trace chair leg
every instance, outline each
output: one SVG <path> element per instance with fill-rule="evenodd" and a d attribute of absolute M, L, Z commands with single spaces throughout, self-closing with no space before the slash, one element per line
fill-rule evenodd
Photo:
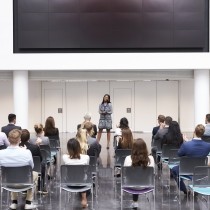
<path fill-rule="evenodd" d="M 123 209 L 123 190 L 121 188 L 121 210 Z"/>

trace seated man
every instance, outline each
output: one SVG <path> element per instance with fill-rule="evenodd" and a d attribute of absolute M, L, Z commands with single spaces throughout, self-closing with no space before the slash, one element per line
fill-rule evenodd
<path fill-rule="evenodd" d="M 2 149 L 6 149 L 8 145 L 9 147 L 9 143 L 10 144 L 6 135 L 4 132 L 0 132 L 0 151 Z"/>
<path fill-rule="evenodd" d="M 10 131 L 8 136 L 10 144 L 6 149 L 2 150 L 0 150 L 0 166 L 12 167 L 17 166 L 17 167 L 22 166 L 30 165 L 33 169 L 34 165 L 33 160 L 31 152 L 24 147 L 19 147 L 19 144 L 21 140 L 21 131 L 17 129 L 14 129 Z M 27 191 L 25 209 L 32 209 L 37 207 L 33 204 L 32 205 L 33 195 L 33 190 L 31 189 Z M 18 193 L 12 192 L 11 195 L 12 204 L 10 205 L 10 209 L 17 209 L 17 205 Z M 35 172 L 33 172 L 33 177 L 34 181 L 36 181 L 39 175 Z"/>
<path fill-rule="evenodd" d="M 205 131 L 205 127 L 201 124 L 200 124 L 196 126 L 193 139 L 182 144 L 178 152 L 178 156 L 180 157 L 184 156 L 191 157 L 205 157 L 209 154 L 210 150 L 210 144 L 203 141 L 201 138 L 203 135 Z M 179 166 L 175 166 L 172 170 L 173 177 L 174 177 L 177 183 L 178 183 L 179 177 Z M 180 180 L 180 191 L 183 191 L 186 195 L 188 192 L 183 180 L 181 178 Z"/>
<path fill-rule="evenodd" d="M 8 137 L 9 132 L 14 129 L 18 129 L 21 130 L 21 127 L 19 126 L 14 125 L 16 124 L 16 115 L 11 113 L 11 114 L 8 115 L 8 119 L 9 123 L 8 125 L 2 127 L 1 129 L 2 133 L 3 131 L 7 136 Z"/>
<path fill-rule="evenodd" d="M 29 131 L 27 129 L 23 129 L 22 132 L 21 137 L 21 141 L 20 146 L 25 147 L 25 145 L 27 149 L 31 151 L 32 155 L 32 156 L 36 156 L 40 157 L 41 162 L 42 160 L 41 152 L 39 146 L 31 144 L 30 142 L 29 144 L 30 135 Z M 43 195 L 48 193 L 46 189 L 45 188 L 45 164 L 43 163 L 41 163 L 41 177 L 42 177 L 41 179 L 42 183 L 40 183 L 40 177 L 38 180 L 38 192 L 42 194 L 43 194 Z"/>

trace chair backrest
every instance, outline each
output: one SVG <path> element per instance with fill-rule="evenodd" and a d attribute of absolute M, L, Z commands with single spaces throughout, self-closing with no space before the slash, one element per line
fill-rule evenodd
<path fill-rule="evenodd" d="M 176 149 L 178 148 L 174 145 L 168 144 L 164 144 L 162 147 L 162 153 L 161 157 L 164 159 L 169 159 L 170 153 L 171 155 L 171 151 L 172 149 Z"/>
<path fill-rule="evenodd" d="M 89 156 L 90 159 L 89 164 L 90 171 L 93 173 L 96 173 L 97 171 L 97 156 Z"/>
<path fill-rule="evenodd" d="M 202 140 L 208 143 L 210 143 L 210 136 L 204 135 L 200 138 L 202 138 Z"/>
<path fill-rule="evenodd" d="M 70 186 L 85 186 L 83 185 L 88 184 L 92 183 L 92 174 L 90 170 L 89 169 L 89 165 L 61 165 L 61 185 L 64 184 Z"/>
<path fill-rule="evenodd" d="M 49 157 L 49 152 L 45 151 L 47 150 L 41 149 L 40 150 L 42 158 L 42 162 L 45 164 L 47 164 L 51 159 L 51 154 Z"/>
<path fill-rule="evenodd" d="M 51 160 L 51 150 L 49 145 L 40 145 L 40 150 L 45 150 L 46 152 L 45 156 L 46 156 L 48 162 L 49 161 Z M 44 159 L 46 157 L 41 157 Z M 41 152 L 41 154 L 42 154 L 42 153 Z"/>
<path fill-rule="evenodd" d="M 39 156 L 33 156 L 33 158 L 34 166 L 33 171 L 35 171 L 39 173 L 41 173 L 41 160 Z"/>
<path fill-rule="evenodd" d="M 181 157 L 180 159 L 179 170 L 179 174 L 182 175 L 193 175 L 194 169 L 197 166 L 206 166 L 207 164 L 207 159 L 208 161 L 207 157 Z"/>
<path fill-rule="evenodd" d="M 161 147 L 162 141 L 160 140 L 154 140 L 153 143 L 153 147 L 156 147 L 157 150 L 156 151 L 157 153 L 161 153 L 162 152 L 162 148 Z"/>
<path fill-rule="evenodd" d="M 154 187 L 155 183 L 154 176 L 154 168 L 152 167 L 148 167 L 144 168 L 141 166 L 134 167 L 132 166 L 123 166 L 121 169 L 122 175 L 121 173 L 122 183 L 122 187 L 135 188 L 141 188 Z"/>
<path fill-rule="evenodd" d="M 210 187 L 210 166 L 198 166 L 194 168 L 193 179 L 193 186 L 196 187 Z"/>
<path fill-rule="evenodd" d="M 28 185 L 32 185 L 33 183 L 33 177 L 32 170 L 31 166 L 27 165 L 28 166 L 13 167 L 9 167 L 1 166 L 2 186 L 7 185 L 9 186 L 12 185 L 12 186 L 17 185 L 24 185 L 24 186 Z"/>
<path fill-rule="evenodd" d="M 177 152 L 178 154 L 178 149 L 170 149 L 169 157 L 168 161 L 168 165 L 179 165 L 180 161 L 180 157 L 178 157 Z"/>
<path fill-rule="evenodd" d="M 132 155 L 131 154 L 131 149 L 117 149 L 115 153 L 115 166 L 123 166 L 124 164 L 124 163 L 126 156 Z"/>

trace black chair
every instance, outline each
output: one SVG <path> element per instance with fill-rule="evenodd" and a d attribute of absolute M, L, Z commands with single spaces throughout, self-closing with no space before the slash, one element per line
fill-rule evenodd
<path fill-rule="evenodd" d="M 135 167 L 131 166 L 127 167 L 123 166 L 121 170 L 122 170 L 121 181 L 121 210 L 123 207 L 123 192 L 126 192 L 130 194 L 136 194 L 140 195 L 145 194 L 152 192 L 153 192 L 153 198 L 154 206 L 150 209 L 155 209 L 155 181 L 154 168 L 152 167 L 148 167 L 144 168 L 140 166 Z M 151 202 L 148 199 L 149 203 Z"/>
<path fill-rule="evenodd" d="M 35 183 L 33 181 L 33 175 L 31 166 L 27 165 L 28 166 L 14 167 L 9 167 L 1 166 L 1 208 L 2 210 L 5 209 L 2 205 L 2 198 L 3 190 L 9 191 L 12 192 L 21 192 L 26 191 L 35 187 Z"/>
<path fill-rule="evenodd" d="M 91 190 L 92 200 L 92 210 L 93 208 L 93 190 L 92 173 L 89 167 L 89 165 L 61 165 L 60 170 L 61 175 L 60 178 L 61 178 L 60 183 L 60 210 L 61 208 L 61 191 L 63 190 L 67 192 L 72 193 L 84 192 L 88 190 Z"/>
<path fill-rule="evenodd" d="M 210 143 L 210 136 L 204 135 L 200 138 L 202 138 L 202 140 L 208 143 Z"/>

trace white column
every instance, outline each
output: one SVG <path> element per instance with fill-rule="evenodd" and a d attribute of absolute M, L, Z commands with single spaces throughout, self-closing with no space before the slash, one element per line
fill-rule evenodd
<path fill-rule="evenodd" d="M 195 126 L 198 124 L 205 124 L 205 116 L 208 112 L 209 114 L 209 70 L 194 70 L 194 105 L 195 111 L 194 109 L 195 117 L 195 121 L 194 119 Z M 190 104 L 189 105 L 190 107 Z"/>
<path fill-rule="evenodd" d="M 16 115 L 16 125 L 21 126 L 21 128 L 26 129 L 28 129 L 28 71 L 24 70 L 25 71 L 20 70 L 22 71 L 17 70 L 19 71 L 13 71 L 13 94 L 14 108 L 14 112 Z"/>

